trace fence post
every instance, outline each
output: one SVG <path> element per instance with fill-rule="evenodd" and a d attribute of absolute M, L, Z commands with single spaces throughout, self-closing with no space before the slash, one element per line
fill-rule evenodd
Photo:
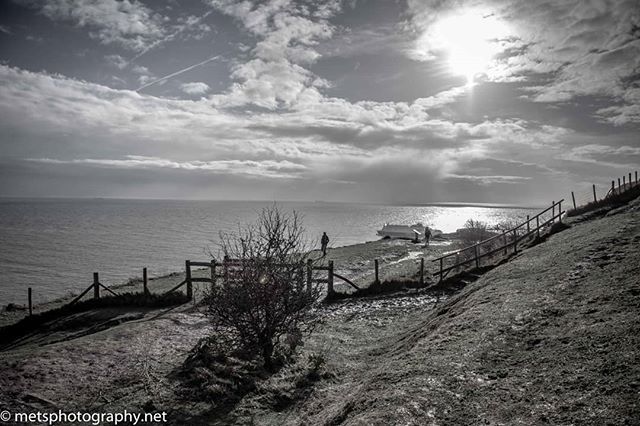
<path fill-rule="evenodd" d="M 639 172 L 635 171 L 635 180 L 637 186 L 638 183 L 638 173 Z"/>
<path fill-rule="evenodd" d="M 624 175 L 622 178 L 623 191 L 626 191 L 626 178 Z"/>
<path fill-rule="evenodd" d="M 333 260 L 329 260 L 328 279 L 328 295 L 332 295 L 334 292 L 334 265 Z"/>
<path fill-rule="evenodd" d="M 539 228 L 540 230 L 539 219 L 539 215 L 537 215 L 536 218 L 536 230 L 537 238 L 540 238 L 540 233 Z"/>
<path fill-rule="evenodd" d="M 191 300 L 193 295 L 192 292 L 191 268 L 190 261 L 191 260 L 186 260 L 185 262 L 186 288 L 187 297 L 190 301 Z"/>
<path fill-rule="evenodd" d="M 531 216 L 527 215 L 527 234 L 531 233 L 530 232 L 530 217 Z"/>
<path fill-rule="evenodd" d="M 554 223 L 555 211 L 555 205 L 556 205 L 555 201 L 552 201 L 552 210 L 551 221 L 552 225 Z"/>
<path fill-rule="evenodd" d="M 298 263 L 297 280 L 297 290 L 301 293 L 304 287 L 304 263 L 301 259 Z"/>
<path fill-rule="evenodd" d="M 420 285 L 422 286 L 424 283 L 424 257 L 421 258 L 420 267 Z"/>
<path fill-rule="evenodd" d="M 507 240 L 506 236 L 507 232 L 505 231 L 503 231 L 502 239 L 503 241 L 504 251 L 504 255 L 507 255 Z"/>
<path fill-rule="evenodd" d="M 32 316 L 32 289 L 30 286 L 28 289 L 28 302 L 29 316 Z"/>
<path fill-rule="evenodd" d="M 558 219 L 561 224 L 562 221 L 562 209 L 561 205 L 562 203 L 562 199 L 558 204 Z"/>
<path fill-rule="evenodd" d="M 216 260 L 214 259 L 212 259 L 210 269 L 211 269 L 210 273 L 211 279 L 211 289 L 213 290 L 214 286 L 215 288 L 216 280 L 216 271 L 215 273 L 216 265 Z"/>
<path fill-rule="evenodd" d="M 616 181 L 612 180 L 611 185 L 611 195 L 615 195 L 615 182 Z"/>
<path fill-rule="evenodd" d="M 98 272 L 94 272 L 93 275 L 93 282 L 94 294 L 94 298 L 97 299 L 100 297 L 99 277 L 99 276 Z"/>
<path fill-rule="evenodd" d="M 478 251 L 478 247 L 476 244 L 474 247 L 475 260 L 476 268 L 479 268 L 479 260 Z"/>
<path fill-rule="evenodd" d="M 621 189 L 621 183 L 620 178 L 617 178 L 618 182 L 618 194 L 620 194 L 622 190 Z"/>
<path fill-rule="evenodd" d="M 517 236 L 517 232 L 514 228 L 513 232 L 514 244 L 514 254 L 517 253 L 517 244 L 518 240 Z"/>
<path fill-rule="evenodd" d="M 143 269 L 143 291 L 145 295 L 149 295 L 148 284 L 148 278 L 147 269 L 145 266 Z"/>
<path fill-rule="evenodd" d="M 312 291 L 312 287 L 313 271 L 312 259 L 307 259 L 307 288 L 310 293 Z"/>
<path fill-rule="evenodd" d="M 630 172 L 628 175 L 629 188 L 630 187 L 631 189 L 632 185 L 632 176 Z"/>
<path fill-rule="evenodd" d="M 376 259 L 374 260 L 375 276 L 375 283 L 379 283 L 379 263 L 378 259 Z"/>
<path fill-rule="evenodd" d="M 572 200 L 573 202 L 573 206 L 574 210 L 577 209 L 574 193 L 575 192 L 571 191 Z"/>
<path fill-rule="evenodd" d="M 592 186 L 593 191 L 594 203 L 597 202 L 596 189 L 596 187 L 594 183 Z"/>

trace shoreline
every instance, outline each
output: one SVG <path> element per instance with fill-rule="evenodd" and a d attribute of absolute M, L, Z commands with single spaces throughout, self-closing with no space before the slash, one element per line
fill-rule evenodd
<path fill-rule="evenodd" d="M 640 255 L 636 249 L 640 238 L 640 200 L 623 208 L 567 219 L 568 227 L 549 235 L 444 297 L 426 292 L 410 292 L 351 299 L 320 306 L 315 330 L 305 338 L 296 362 L 256 381 L 256 389 L 239 394 L 232 406 L 220 405 L 220 400 L 185 392 L 199 388 L 197 383 L 211 384 L 217 398 L 235 390 L 227 372 L 246 368 L 234 358 L 227 362 L 213 361 L 203 366 L 204 382 L 190 382 L 192 375 L 176 376 L 202 338 L 212 338 L 211 323 L 202 306 L 192 302 L 169 308 L 121 307 L 91 310 L 57 320 L 38 332 L 31 333 L 3 352 L 0 368 L 0 397 L 9 411 L 82 409 L 86 411 L 168 411 L 169 424 L 197 423 L 236 424 L 280 424 L 397 423 L 399 412 L 406 423 L 421 424 L 430 419 L 446 423 L 500 423 L 603 424 L 608 419 L 637 419 L 635 396 L 640 378 L 640 368 L 627 360 L 637 358 L 640 296 L 640 284 L 636 278 Z M 408 241 L 382 240 L 331 249 L 325 260 L 339 259 L 337 271 L 367 280 L 373 258 L 382 259 L 381 272 L 395 274 L 397 264 L 408 274 L 416 263 L 414 253 L 426 252 L 427 258 L 450 248 L 446 244 L 425 249 Z M 320 374 L 317 380 L 305 383 L 301 394 L 300 377 L 308 377 L 309 367 Z M 324 362 L 320 368 L 310 363 L 320 356 Z M 163 279 L 156 279 L 149 287 L 161 288 Z M 181 273 L 164 279 L 181 280 Z M 194 285 L 194 297 L 201 287 Z M 595 413 L 590 406 L 603 408 Z"/>
<path fill-rule="evenodd" d="M 381 239 L 335 247 L 329 247 L 327 253 L 321 264 L 325 264 L 332 259 L 338 272 L 361 286 L 373 281 L 374 271 L 374 259 L 379 259 L 381 281 L 388 278 L 400 278 L 407 277 L 418 270 L 418 260 L 422 255 L 426 259 L 443 254 L 445 248 L 455 243 L 454 234 L 443 234 L 442 238 L 432 239 L 429 249 L 423 247 L 424 242 L 414 243 L 410 240 L 390 239 Z M 148 278 L 150 293 L 160 293 L 168 291 L 185 278 L 185 271 L 183 270 Z M 1 307 L 0 316 L 0 327 L 12 324 L 28 316 L 28 305 L 10 302 Z M 37 314 L 66 305 L 82 292 L 78 291 L 33 305 L 33 313 Z M 123 293 L 130 292 L 142 292 L 142 277 L 133 277 L 126 281 L 108 286 L 111 290 L 119 290 Z M 347 292 L 353 291 L 351 287 L 337 280 L 335 287 L 336 291 Z M 193 269 L 194 277 L 204 276 L 208 274 L 208 268 Z M 194 284 L 194 291 L 202 290 L 202 283 Z M 311 250 L 311 256 L 315 258 L 314 254 L 319 254 L 320 249 Z M 425 262 L 426 270 L 429 271 L 430 262 Z M 91 296 L 87 295 L 82 300 Z"/>

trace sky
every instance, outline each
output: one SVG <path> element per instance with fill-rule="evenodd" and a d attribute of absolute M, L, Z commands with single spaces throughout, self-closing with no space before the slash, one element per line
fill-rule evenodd
<path fill-rule="evenodd" d="M 541 205 L 590 190 L 592 183 L 604 189 L 612 179 L 640 169 L 640 3 L 636 0 L 481 0 L 201 0 L 6 0 L 0 3 L 0 197 L 86 197 L 340 201 L 394 204 L 453 202 Z"/>

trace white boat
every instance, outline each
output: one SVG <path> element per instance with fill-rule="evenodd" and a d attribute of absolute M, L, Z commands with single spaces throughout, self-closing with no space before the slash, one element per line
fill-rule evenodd
<path fill-rule="evenodd" d="M 402 225 L 388 224 L 388 223 L 383 226 L 383 228 L 377 231 L 378 235 L 384 238 L 401 239 L 420 240 L 424 239 L 425 226 L 421 223 L 417 223 L 413 225 Z"/>

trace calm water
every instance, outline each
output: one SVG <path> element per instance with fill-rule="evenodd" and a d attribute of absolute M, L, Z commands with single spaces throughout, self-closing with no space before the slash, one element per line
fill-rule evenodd
<path fill-rule="evenodd" d="M 254 221 L 258 212 L 271 203 L 261 202 L 138 200 L 5 200 L 0 201 L 0 306 L 10 302 L 26 303 L 27 286 L 33 287 L 35 304 L 81 290 L 91 284 L 93 271 L 100 271 L 101 282 L 108 285 L 122 282 L 132 277 L 141 276 L 142 267 L 147 266 L 152 277 L 183 269 L 185 259 L 208 261 L 207 248 L 215 249 L 219 231 L 234 231 L 238 224 Z M 411 224 L 420 221 L 444 232 L 451 232 L 461 227 L 467 219 L 472 218 L 495 224 L 508 219 L 523 218 L 532 210 L 471 207 L 421 207 L 328 203 L 303 203 L 283 202 L 278 205 L 285 211 L 296 210 L 304 216 L 304 225 L 309 236 L 318 239 L 323 230 L 328 232 L 333 247 L 379 239 L 375 233 L 385 222 Z"/>

